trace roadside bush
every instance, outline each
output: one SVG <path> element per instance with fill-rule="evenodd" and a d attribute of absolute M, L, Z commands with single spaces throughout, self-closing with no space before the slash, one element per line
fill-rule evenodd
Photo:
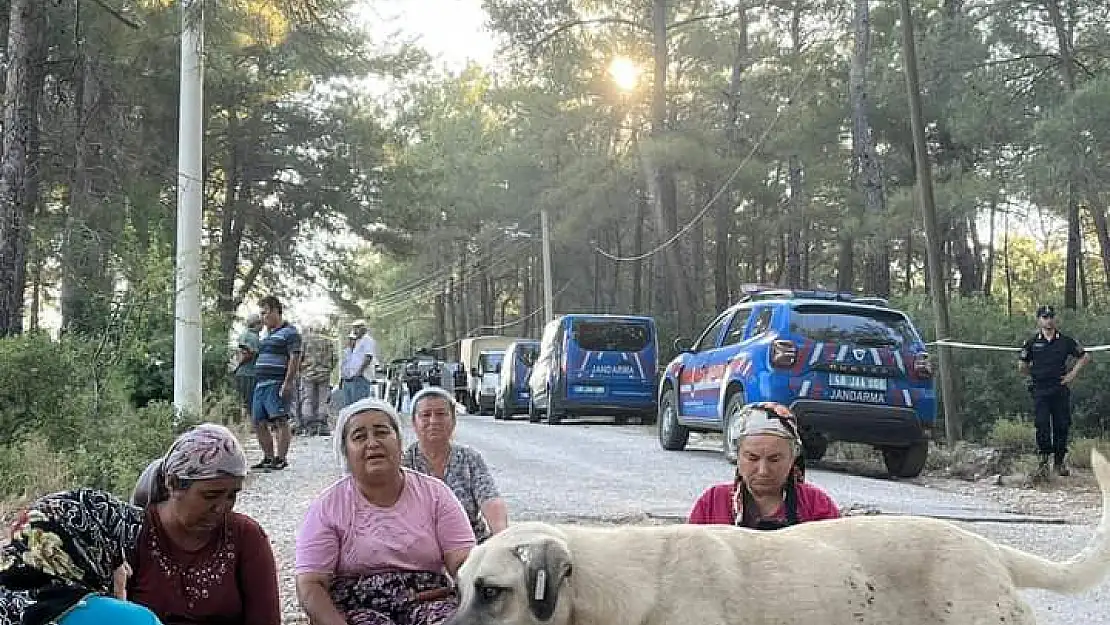
<path fill-rule="evenodd" d="M 136 379 L 126 357 L 118 357 L 119 353 L 106 353 L 103 342 L 71 337 L 56 341 L 44 334 L 27 334 L 0 340 L 0 499 L 24 498 L 64 488 L 86 486 L 106 489 L 121 495 L 128 495 L 142 469 L 169 446 L 176 434 L 197 421 L 176 422 L 172 405 L 165 401 L 147 400 L 141 408 L 132 405 Z M 220 413 L 214 420 L 222 421 L 225 401 L 221 392 L 207 393 L 207 404 Z"/>
<path fill-rule="evenodd" d="M 1110 458 L 1110 440 L 1103 439 L 1083 438 L 1077 438 L 1070 443 L 1070 452 L 1068 458 L 1069 463 L 1075 467 L 1087 469 L 1091 469 L 1091 449 L 1097 449 L 1105 456 Z"/>
<path fill-rule="evenodd" d="M 988 445 L 1006 453 L 1016 455 L 1036 452 L 1035 429 L 1031 422 L 1023 421 L 1013 418 L 1007 417 L 998 419 L 991 427 L 985 441 Z"/>

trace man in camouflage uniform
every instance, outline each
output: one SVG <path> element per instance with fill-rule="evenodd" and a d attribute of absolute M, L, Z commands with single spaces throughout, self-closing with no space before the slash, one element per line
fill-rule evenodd
<path fill-rule="evenodd" d="M 328 425 L 328 405 L 330 398 L 332 372 L 336 362 L 335 348 L 332 340 L 320 328 L 314 328 L 305 334 L 303 357 L 300 380 L 301 417 L 300 422 L 302 433 L 306 435 L 327 435 L 329 430 Z"/>

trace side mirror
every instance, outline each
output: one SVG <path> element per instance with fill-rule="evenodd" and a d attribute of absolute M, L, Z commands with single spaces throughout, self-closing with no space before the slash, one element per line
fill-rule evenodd
<path fill-rule="evenodd" d="M 673 346 L 676 352 L 681 353 L 690 352 L 692 349 L 692 342 L 688 339 L 681 337 L 679 337 L 674 340 Z"/>

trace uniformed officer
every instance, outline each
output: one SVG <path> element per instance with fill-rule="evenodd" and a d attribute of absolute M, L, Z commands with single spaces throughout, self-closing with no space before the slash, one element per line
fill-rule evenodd
<path fill-rule="evenodd" d="M 1065 463 L 1071 418 L 1070 411 L 1070 386 L 1081 368 L 1089 362 L 1089 354 L 1071 337 L 1060 333 L 1057 328 L 1054 307 L 1042 304 L 1036 311 L 1039 331 L 1024 343 L 1019 356 L 1019 369 L 1021 373 L 1029 375 L 1034 402 L 1036 441 L 1041 458 L 1039 472 L 1042 477 L 1048 476 L 1049 457 L 1053 457 L 1055 473 L 1066 477 L 1070 472 Z M 1067 365 L 1069 356 L 1076 360 L 1070 370 Z"/>

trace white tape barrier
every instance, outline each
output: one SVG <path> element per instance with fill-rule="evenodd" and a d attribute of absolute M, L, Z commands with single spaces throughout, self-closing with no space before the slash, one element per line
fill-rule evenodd
<path fill-rule="evenodd" d="M 984 350 L 998 351 L 1019 352 L 1021 348 L 1012 346 L 1002 346 L 978 344 L 968 343 L 943 339 L 941 340 L 926 343 L 927 346 L 942 346 L 959 348 L 963 349 Z M 1086 347 L 1082 348 L 1087 352 L 1095 352 L 1110 351 L 1110 345 L 1097 345 L 1099 346 Z"/>

